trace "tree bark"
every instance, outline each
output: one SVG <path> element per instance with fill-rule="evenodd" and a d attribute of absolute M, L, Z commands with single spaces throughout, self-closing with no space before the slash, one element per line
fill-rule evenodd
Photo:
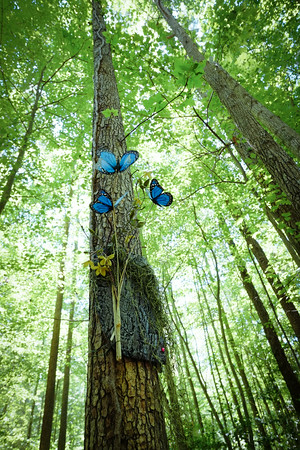
<path fill-rule="evenodd" d="M 300 214 L 300 171 L 293 159 L 277 144 L 269 133 L 261 126 L 256 117 L 258 112 L 260 120 L 267 116 L 261 112 L 266 110 L 261 107 L 252 108 L 251 104 L 258 104 L 220 65 L 213 63 L 207 61 L 204 70 L 204 78 L 217 94 L 221 102 L 226 108 L 232 117 L 241 133 L 246 139 L 255 152 L 260 158 L 268 171 L 273 177 L 292 203 L 296 211 Z M 198 47 L 174 18 L 169 10 L 163 6 L 160 0 L 153 0 L 176 36 L 182 44 L 186 51 L 188 56 L 198 63 L 204 61 L 204 55 L 199 51 Z M 289 142 L 294 145 L 295 141 L 300 142 L 300 137 L 294 131 Z M 282 121 L 279 130 L 289 129 Z M 276 131 L 278 127 L 273 126 L 273 130 Z M 300 154 L 299 147 L 299 143 L 296 146 Z"/>
<path fill-rule="evenodd" d="M 288 238 L 279 225 L 279 223 L 274 216 L 274 214 L 271 210 L 271 209 L 266 206 L 265 207 L 265 212 L 269 220 L 278 234 L 296 265 L 300 268 L 300 258 L 297 253 L 298 253 L 295 249 L 299 247 L 299 243 L 295 240 L 291 241 L 291 237 Z"/>
<path fill-rule="evenodd" d="M 88 362 L 85 433 L 84 449 L 88 450 L 125 449 L 137 448 L 163 450 L 168 449 L 161 398 L 161 387 L 159 381 L 157 364 L 150 361 L 123 357 L 117 361 L 111 336 L 105 329 L 106 323 L 111 317 L 99 315 L 99 308 L 112 303 L 112 285 L 108 282 L 101 289 L 97 289 L 98 278 L 92 273 L 90 287 L 89 355 Z M 117 212 L 111 219 L 105 214 L 99 215 L 91 214 L 90 229 L 95 230 L 91 235 L 90 246 L 92 258 L 101 247 L 112 253 L 109 246 L 111 239 L 111 221 L 114 221 L 119 248 L 125 247 L 126 236 L 133 234 L 135 240 L 131 255 L 141 255 L 141 245 L 135 230 L 132 230 L 128 219 L 133 197 L 133 189 L 129 170 L 121 174 L 105 175 L 94 169 L 99 156 L 99 149 L 106 148 L 118 157 L 126 152 L 126 146 L 118 92 L 111 55 L 110 47 L 105 40 L 103 33 L 105 29 L 102 7 L 100 1 L 93 1 L 94 72 L 93 159 L 92 201 L 95 201 L 99 188 L 106 190 L 115 200 L 128 191 L 128 194 L 118 206 Z M 116 110 L 117 114 L 106 118 L 102 113 L 106 109 Z M 127 314 L 132 322 L 136 322 L 135 312 L 132 308 Z M 122 345 L 126 344 L 122 339 Z"/>

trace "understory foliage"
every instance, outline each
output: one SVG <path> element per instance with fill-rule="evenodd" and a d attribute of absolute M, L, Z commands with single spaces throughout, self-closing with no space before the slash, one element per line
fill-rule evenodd
<path fill-rule="evenodd" d="M 233 145 L 236 128 L 229 114 L 202 77 L 204 66 L 187 59 L 180 44 L 166 25 L 154 4 L 131 0 L 127 2 L 110 2 L 106 5 L 107 39 L 111 45 L 121 104 L 128 150 L 138 150 L 140 157 L 131 172 L 137 195 L 144 202 L 139 215 L 143 251 L 160 282 L 160 292 L 155 285 L 153 298 L 162 297 L 163 321 L 166 313 L 173 334 L 166 342 L 167 364 L 162 367 L 161 378 L 165 394 L 164 405 L 170 448 L 209 449 L 229 448 L 224 436 L 228 436 L 233 448 L 256 448 L 299 448 L 299 420 L 259 318 L 242 282 L 241 267 L 246 268 L 248 281 L 253 283 L 294 372 L 299 375 L 300 363 L 299 342 L 281 304 L 282 294 L 299 309 L 299 266 L 288 250 L 281 236 L 298 238 L 289 224 L 288 201 L 251 151 L 247 161 L 241 160 Z M 9 177 L 15 172 L 9 196 L 1 215 L 0 246 L 1 381 L 0 386 L 0 448 L 36 449 L 39 444 L 54 308 L 64 239 L 64 221 L 68 216 L 70 225 L 65 266 L 64 297 L 56 387 L 56 400 L 51 448 L 57 448 L 69 311 L 72 300 L 76 300 L 73 336 L 68 414 L 67 449 L 83 448 L 88 316 L 88 271 L 82 264 L 88 259 L 91 162 L 91 127 L 93 92 L 93 59 L 89 4 L 80 0 L 69 2 L 4 1 L 1 10 L 0 89 L 1 93 L 0 146 L 1 189 L 6 193 Z M 165 2 L 209 59 L 217 61 L 257 99 L 295 130 L 299 124 L 299 87 L 297 55 L 299 51 L 299 6 L 296 1 L 233 1 L 210 0 L 205 2 Z M 173 205 L 164 209 L 151 205 L 138 188 L 139 181 L 155 177 L 174 198 Z M 263 271 L 246 235 L 258 242 L 268 260 L 268 269 Z M 266 210 L 281 214 L 277 231 L 267 217 Z M 147 274 L 141 278 L 133 264 L 127 270 L 136 271 L 139 282 L 145 287 Z M 270 283 L 270 277 L 278 289 L 276 294 Z M 228 242 L 235 242 L 235 252 Z"/>

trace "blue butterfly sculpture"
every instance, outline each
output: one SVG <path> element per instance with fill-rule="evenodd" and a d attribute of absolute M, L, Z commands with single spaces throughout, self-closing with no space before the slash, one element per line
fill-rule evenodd
<path fill-rule="evenodd" d="M 160 185 L 156 179 L 153 179 L 150 184 L 150 193 L 149 195 L 152 202 L 159 206 L 167 206 L 171 205 L 173 201 L 173 197 L 170 193 L 166 192 L 163 193 L 163 189 Z"/>
<path fill-rule="evenodd" d="M 91 209 L 95 212 L 101 214 L 109 212 L 113 210 L 113 208 L 117 206 L 120 202 L 127 194 L 129 192 L 127 192 L 122 196 L 113 204 L 111 196 L 105 190 L 101 189 L 98 194 L 99 195 L 96 202 L 90 205 Z"/>
<path fill-rule="evenodd" d="M 138 159 L 139 155 L 138 151 L 131 151 L 125 152 L 121 158 L 118 162 L 114 154 L 108 151 L 100 151 L 99 159 L 96 165 L 96 169 L 105 174 L 112 174 L 118 172 L 123 172 Z"/>

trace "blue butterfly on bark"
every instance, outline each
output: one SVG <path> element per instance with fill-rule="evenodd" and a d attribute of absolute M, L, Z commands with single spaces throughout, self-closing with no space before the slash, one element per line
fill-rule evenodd
<path fill-rule="evenodd" d="M 127 194 L 129 192 L 127 192 L 122 196 L 114 203 L 113 202 L 111 196 L 106 191 L 102 189 L 98 192 L 97 197 L 98 195 L 96 202 L 91 204 L 90 206 L 93 211 L 99 214 L 107 213 L 113 210 L 121 201 Z"/>
<path fill-rule="evenodd" d="M 149 196 L 153 203 L 154 203 L 159 206 L 170 206 L 173 201 L 173 195 L 167 192 L 163 192 L 164 190 L 161 186 L 156 179 L 152 179 L 150 185 L 150 189 Z"/>
<path fill-rule="evenodd" d="M 138 158 L 140 154 L 136 151 L 129 151 L 124 153 L 120 160 L 117 159 L 114 154 L 105 150 L 100 152 L 98 161 L 96 165 L 96 169 L 100 171 L 101 173 L 106 174 L 112 174 L 118 172 L 123 172 L 134 163 Z"/>

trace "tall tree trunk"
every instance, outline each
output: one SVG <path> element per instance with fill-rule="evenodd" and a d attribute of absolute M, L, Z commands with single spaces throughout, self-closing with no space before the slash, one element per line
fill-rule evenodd
<path fill-rule="evenodd" d="M 33 127 L 35 120 L 36 113 L 38 109 L 39 102 L 42 92 L 44 84 L 43 82 L 43 78 L 46 67 L 46 65 L 42 70 L 36 89 L 35 97 L 33 105 L 31 111 L 30 116 L 23 139 L 22 143 L 20 146 L 17 158 L 11 169 L 4 187 L 0 201 L 0 214 L 2 213 L 11 195 L 12 188 L 17 174 L 22 165 L 25 153 L 28 147 L 28 141 L 33 131 Z"/>
<path fill-rule="evenodd" d="M 211 63 L 207 61 L 204 70 L 204 78 L 217 94 L 222 104 L 226 107 L 236 124 L 239 130 L 262 161 L 269 172 L 294 206 L 300 218 L 300 171 L 293 159 L 277 144 L 269 133 L 261 126 L 256 117 L 259 109 L 259 115 L 260 121 L 266 116 L 260 113 L 264 108 L 252 108 L 252 104 L 257 103 L 222 67 L 215 63 Z M 186 51 L 189 57 L 198 62 L 204 61 L 204 55 L 199 51 L 198 47 L 179 24 L 168 9 L 163 6 L 160 0 L 153 0 L 176 36 L 182 44 Z M 299 144 L 300 138 L 295 131 L 291 134 L 290 144 L 294 144 L 295 138 Z M 288 128 L 282 121 L 279 130 Z M 273 132 L 277 132 L 277 127 L 273 127 Z"/>
<path fill-rule="evenodd" d="M 129 303 L 127 310 L 122 309 L 128 298 L 139 305 L 139 311 L 147 322 L 150 305 L 149 298 L 139 296 L 138 288 L 133 285 L 130 294 L 125 283 L 119 303 L 121 310 L 121 343 L 122 359 L 119 354 L 117 362 L 113 339 L 117 340 L 112 317 L 112 283 L 101 275 L 97 277 L 93 271 L 90 281 L 89 357 L 88 362 L 85 433 L 84 449 L 122 449 L 137 448 L 163 450 L 168 448 L 161 400 L 161 389 L 159 381 L 157 364 L 148 354 L 143 357 L 141 349 L 145 347 L 138 335 L 135 340 L 125 338 L 128 327 L 139 326 L 135 309 Z M 105 148 L 120 157 L 126 150 L 119 98 L 110 49 L 104 37 L 105 26 L 101 2 L 94 0 L 93 5 L 94 72 L 93 160 L 93 170 L 99 157 L 99 149 Z M 102 247 L 107 255 L 126 248 L 125 242 L 128 235 L 135 235 L 131 250 L 130 260 L 141 261 L 141 245 L 135 231 L 131 229 L 128 219 L 132 205 L 133 193 L 131 178 L 129 171 L 108 176 L 94 170 L 92 188 L 94 202 L 99 188 L 104 189 L 115 199 L 128 192 L 118 207 L 118 211 L 109 216 L 91 213 L 90 228 L 96 232 L 91 235 L 90 247 L 92 258 Z M 111 219 L 115 228 L 113 248 L 111 246 Z M 118 112 L 106 118 L 102 112 L 108 109 Z M 126 282 L 131 283 L 132 279 L 126 270 Z M 118 265 L 118 255 L 113 262 Z M 134 353 L 137 348 L 140 352 Z M 117 272 L 117 284 L 119 280 Z"/>
<path fill-rule="evenodd" d="M 259 243 L 251 234 L 248 228 L 244 225 L 243 233 L 245 237 L 247 243 L 251 249 L 261 268 L 273 290 L 283 309 L 300 343 L 300 316 L 298 311 L 295 305 L 290 298 L 287 293 L 287 289 L 282 283 L 279 277 L 275 272 L 267 257 Z"/>
<path fill-rule="evenodd" d="M 204 331 L 206 350 L 208 356 L 208 360 L 211 371 L 211 374 L 214 385 L 214 390 L 216 394 L 219 404 L 221 413 L 223 418 L 223 422 L 226 428 L 228 428 L 227 420 L 226 415 L 224 408 L 224 399 L 226 404 L 228 413 L 233 420 L 230 407 L 227 395 L 222 378 L 220 374 L 219 368 L 215 358 L 215 354 L 213 350 L 213 347 L 209 338 L 208 330 L 206 321 L 202 319 L 203 321 L 202 327 Z M 215 370 L 217 374 L 218 382 L 215 375 L 215 374 Z M 232 424 L 234 427 L 234 421 L 232 420 Z M 221 394 L 219 389 L 219 385 L 221 389 Z"/>
<path fill-rule="evenodd" d="M 40 440 L 40 450 L 48 450 L 50 447 L 51 436 L 53 417 L 55 398 L 55 388 L 56 372 L 58 353 L 61 319 L 61 315 L 64 293 L 65 269 L 65 262 L 70 223 L 68 215 L 65 216 L 64 240 L 62 247 L 62 257 L 60 263 L 59 269 L 57 293 L 56 300 L 54 318 L 49 363 L 47 381 L 42 428 Z"/>
<path fill-rule="evenodd" d="M 288 361 L 272 323 L 268 313 L 262 301 L 251 280 L 251 278 L 246 268 L 245 264 L 238 255 L 235 244 L 232 238 L 230 237 L 229 232 L 224 220 L 222 220 L 222 224 L 226 226 L 225 238 L 229 246 L 231 253 L 235 259 L 242 281 L 244 287 L 248 295 L 256 310 L 261 322 L 267 339 L 270 345 L 273 354 L 277 362 L 278 367 L 284 379 L 291 396 L 295 409 L 299 415 L 300 413 L 300 383 L 291 366 Z"/>
<path fill-rule="evenodd" d="M 276 220 L 280 225 L 280 229 L 285 231 L 286 236 L 289 242 L 297 253 L 298 258 L 295 259 L 294 255 L 290 250 L 290 246 L 286 245 L 286 241 L 284 239 L 283 241 L 294 260 L 299 266 L 300 246 L 300 217 L 298 213 L 295 209 L 293 203 L 289 204 L 287 201 L 275 202 L 275 199 L 271 204 L 271 211 L 267 206 L 263 197 L 260 201 L 266 212 L 267 216 L 277 231 L 278 229 L 274 223 Z M 261 166 L 258 158 L 251 156 L 251 148 L 245 143 L 236 141 L 235 146 L 241 157 L 250 169 L 254 168 L 254 176 L 256 180 L 264 189 L 268 189 L 269 185 L 276 185 L 276 181 L 273 176 L 270 180 L 266 180 L 266 172 L 261 169 L 257 175 L 255 168 Z M 279 197 L 282 197 L 282 191 L 277 187 L 276 191 L 280 190 Z M 257 197 L 259 197 L 257 193 Z"/>
<path fill-rule="evenodd" d="M 70 372 L 71 360 L 72 345 L 73 329 L 73 323 L 75 308 L 75 297 L 71 304 L 69 315 L 69 320 L 67 340 L 67 345 L 65 362 L 63 384 L 62 399 L 60 419 L 60 426 L 58 444 L 58 450 L 64 450 L 65 448 L 67 428 L 68 399 L 69 397 Z M 75 286 L 74 279 L 73 281 L 73 286 Z"/>
<path fill-rule="evenodd" d="M 300 258 L 297 254 L 297 251 L 300 256 L 300 242 L 297 236 L 300 230 L 299 226 L 297 226 L 293 217 L 295 213 L 292 205 L 278 204 L 274 205 L 274 212 L 267 205 L 264 198 L 260 196 L 256 190 L 252 187 L 250 187 L 251 191 L 258 200 L 264 210 L 266 215 L 281 239 L 296 265 L 300 268 Z M 247 144 L 238 141 L 238 138 L 234 136 L 235 138 L 235 146 L 245 164 L 251 169 L 250 159 L 252 163 L 253 158 L 251 158 L 251 150 Z M 230 154 L 235 165 L 243 176 L 245 182 L 249 181 L 248 177 L 240 162 L 229 148 L 228 151 Z M 254 173 L 257 182 L 261 184 L 261 175 L 256 177 L 255 172 Z M 287 212 L 290 213 L 290 218 L 288 221 L 283 217 L 287 217 Z M 253 163 L 257 163 L 256 159 L 255 157 Z M 286 235 L 283 230 L 288 230 Z M 277 224 L 277 220 L 281 225 Z M 285 213 L 285 216 L 281 215 Z"/>
<path fill-rule="evenodd" d="M 220 294 L 220 280 L 217 259 L 215 254 L 212 248 L 210 248 L 213 258 L 216 272 L 217 284 L 216 293 L 211 287 L 211 291 L 217 302 L 219 324 L 220 324 L 221 333 L 227 359 L 238 388 L 244 411 L 248 433 L 247 440 L 250 448 L 255 448 L 254 441 L 253 432 L 245 396 L 243 390 L 238 374 L 238 371 L 242 379 L 250 404 L 254 417 L 259 419 L 256 423 L 263 438 L 265 437 L 265 431 L 263 426 L 260 422 L 258 413 L 247 378 L 241 369 L 241 365 L 237 365 L 237 371 L 232 359 L 225 330 L 224 324 L 226 323 L 227 319 L 226 315 L 221 303 Z M 195 220 L 197 225 L 200 229 L 204 240 L 208 243 L 204 231 L 197 220 L 196 213 L 194 209 Z M 209 287 L 210 285 L 209 280 L 207 282 Z M 236 359 L 235 352 L 234 355 Z"/>

